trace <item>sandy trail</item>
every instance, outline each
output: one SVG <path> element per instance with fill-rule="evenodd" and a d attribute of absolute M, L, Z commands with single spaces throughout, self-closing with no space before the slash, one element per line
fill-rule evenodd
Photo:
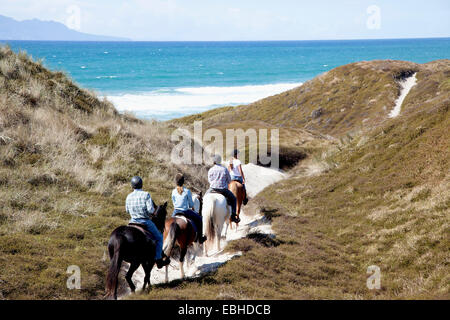
<path fill-rule="evenodd" d="M 225 263 L 235 257 L 242 255 L 241 252 L 228 253 L 223 251 L 216 252 L 215 247 L 208 252 L 209 256 L 207 257 L 202 256 L 202 250 L 200 246 L 194 245 L 188 252 L 184 266 L 186 277 L 197 277 L 205 273 L 212 272 Z M 241 221 L 237 230 L 233 223 L 233 229 L 228 229 L 226 237 L 221 239 L 221 248 L 224 248 L 229 241 L 240 239 L 245 237 L 250 233 L 256 232 L 266 234 L 273 234 L 270 222 L 262 215 L 258 213 L 245 213 L 248 205 L 243 207 L 240 215 Z M 246 186 L 249 197 L 253 197 L 258 193 L 268 186 L 287 177 L 287 175 L 277 170 L 263 167 L 252 164 L 242 165 L 246 180 Z M 152 271 L 150 280 L 152 285 L 165 282 L 165 268 L 157 269 L 155 265 Z M 168 272 L 169 282 L 181 278 L 179 262 L 172 259 Z M 142 287 L 144 275 L 143 267 L 139 267 L 132 278 L 137 288 L 138 293 Z M 131 293 L 127 285 L 121 285 L 120 296 L 124 296 Z M 120 277 L 123 278 L 128 266 L 122 270 Z"/>
<path fill-rule="evenodd" d="M 397 100 L 396 100 L 394 109 L 389 113 L 389 117 L 392 118 L 396 117 L 400 114 L 401 108 L 402 105 L 404 100 L 413 86 L 417 83 L 416 74 L 415 72 L 413 75 L 401 81 L 400 82 L 401 89 L 400 94 L 400 95 Z"/>

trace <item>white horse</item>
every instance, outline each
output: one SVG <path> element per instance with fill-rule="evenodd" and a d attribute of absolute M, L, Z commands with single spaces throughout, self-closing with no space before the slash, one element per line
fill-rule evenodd
<path fill-rule="evenodd" d="M 205 256 L 208 256 L 208 250 L 209 244 L 213 244 L 215 239 L 218 253 L 220 250 L 220 241 L 224 223 L 228 223 L 231 215 L 231 207 L 227 205 L 226 199 L 223 195 L 215 193 L 209 193 L 203 197 L 203 208 L 202 213 L 204 233 L 207 237 L 207 240 L 204 244 L 204 252 Z"/>

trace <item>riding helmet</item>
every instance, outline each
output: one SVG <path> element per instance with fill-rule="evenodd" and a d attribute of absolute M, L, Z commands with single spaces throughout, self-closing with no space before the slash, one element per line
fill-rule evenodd
<path fill-rule="evenodd" d="M 222 158 L 219 154 L 215 154 L 213 157 L 213 163 L 216 164 L 221 164 L 222 162 Z"/>
<path fill-rule="evenodd" d="M 141 189 L 143 185 L 143 181 L 142 181 L 141 177 L 137 176 L 134 176 L 131 180 L 131 185 L 133 188 L 134 189 Z"/>

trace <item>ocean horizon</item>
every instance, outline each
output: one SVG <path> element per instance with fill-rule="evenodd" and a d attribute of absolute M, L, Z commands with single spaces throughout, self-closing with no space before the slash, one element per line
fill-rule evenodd
<path fill-rule="evenodd" d="M 45 66 L 51 69 L 65 72 L 79 85 L 109 99 L 120 112 L 129 111 L 141 118 L 163 120 L 167 120 L 212 109 L 216 107 L 246 104 L 296 87 L 322 73 L 339 66 L 358 61 L 381 59 L 403 60 L 421 63 L 450 58 L 450 38 L 423 38 L 416 39 L 342 40 L 274 41 L 200 41 L 187 42 L 173 41 L 163 42 L 131 41 L 84 42 L 72 41 L 0 41 L 1 44 L 9 44 L 14 51 L 24 50 L 35 59 L 42 59 Z"/>

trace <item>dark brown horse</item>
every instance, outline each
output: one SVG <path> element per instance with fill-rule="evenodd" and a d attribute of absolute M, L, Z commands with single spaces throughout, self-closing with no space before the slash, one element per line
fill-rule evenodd
<path fill-rule="evenodd" d="M 155 252 L 156 247 L 153 241 L 148 239 L 146 235 L 139 228 L 132 226 L 121 226 L 112 231 L 108 245 L 108 249 L 110 257 L 110 265 L 106 281 L 106 298 L 112 298 L 117 299 L 118 275 L 123 261 L 129 262 L 130 266 L 125 278 L 129 285 L 132 292 L 135 292 L 135 286 L 132 281 L 132 275 L 142 263 L 145 274 L 143 288 L 145 290 L 147 283 L 150 289 L 150 274 L 155 262 Z M 167 214 L 167 201 L 162 206 L 158 206 L 155 212 L 152 216 L 152 220 L 160 231 L 163 232 L 165 219 Z"/>
<path fill-rule="evenodd" d="M 237 217 L 239 217 L 243 201 L 245 197 L 245 191 L 243 185 L 238 181 L 234 180 L 229 183 L 229 190 L 235 195 L 236 199 L 236 213 Z M 230 217 L 230 229 L 232 229 L 232 222 Z M 236 230 L 238 226 L 238 223 L 236 223 Z"/>
<path fill-rule="evenodd" d="M 197 235 L 193 225 L 193 221 L 183 217 L 176 216 L 166 220 L 164 234 L 164 252 L 168 257 L 175 258 L 174 254 L 175 250 L 173 249 L 179 249 L 179 261 L 182 280 L 185 278 L 184 267 L 184 260 L 188 249 L 191 244 L 193 244 L 196 239 Z M 195 201 L 197 211 L 201 216 L 202 206 L 202 193 L 200 192 Z M 166 266 L 166 270 L 165 281 L 168 282 L 168 266 Z"/>

